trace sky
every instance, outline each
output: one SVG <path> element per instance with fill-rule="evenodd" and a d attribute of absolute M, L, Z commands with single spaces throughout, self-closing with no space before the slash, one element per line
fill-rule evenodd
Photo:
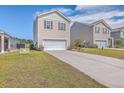
<path fill-rule="evenodd" d="M 33 21 L 38 14 L 46 12 L 51 10 L 55 10 L 56 9 L 60 11 L 72 21 L 72 23 L 76 21 L 78 21 L 84 23 L 91 23 L 95 21 L 103 19 L 113 28 L 124 27 L 124 6 L 117 6 L 119 5 L 114 6 L 110 6 L 90 5 L 38 5 L 25 5 L 27 6 L 22 5 L 18 6 L 20 5 L 14 6 L 15 5 L 7 6 L 2 6 L 1 4 L 0 9 L 0 29 L 1 29 L 12 36 L 22 38 L 29 39 L 33 39 Z"/>

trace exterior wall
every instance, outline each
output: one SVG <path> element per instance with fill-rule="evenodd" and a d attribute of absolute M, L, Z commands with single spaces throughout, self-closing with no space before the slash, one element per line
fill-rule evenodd
<path fill-rule="evenodd" d="M 37 45 L 38 49 L 39 48 L 43 46 L 43 40 L 46 39 L 63 39 L 67 40 L 67 46 L 70 46 L 70 23 L 66 20 L 60 16 L 56 13 L 52 13 L 44 16 L 41 16 L 37 17 L 37 22 L 36 20 L 37 24 L 36 26 L 35 26 L 37 30 L 37 36 L 36 36 L 38 44 L 37 42 Z M 49 29 L 44 29 L 44 20 L 49 20 L 53 21 L 53 29 L 47 30 Z M 58 22 L 64 22 L 66 25 L 66 30 L 64 31 L 58 30 Z"/>
<path fill-rule="evenodd" d="M 12 37 L 10 39 L 10 50 L 16 50 L 17 48 L 17 44 L 20 44 L 20 41 Z"/>
<path fill-rule="evenodd" d="M 117 39 L 124 38 L 123 35 L 122 31 L 123 32 L 124 32 L 124 28 L 123 27 L 121 28 L 113 29 L 113 32 L 111 32 L 111 36 L 115 39 Z"/>
<path fill-rule="evenodd" d="M 120 31 L 116 32 L 111 32 L 111 36 L 115 39 L 113 40 L 118 39 L 120 38 Z"/>
<path fill-rule="evenodd" d="M 70 38 L 71 41 L 71 44 L 74 44 L 74 42 L 76 39 L 80 39 L 82 42 L 86 41 L 84 42 L 89 42 L 89 45 L 93 45 L 93 38 L 92 27 L 89 26 L 85 24 L 77 22 L 76 22 L 71 26 L 70 35 L 71 40 Z"/>
<path fill-rule="evenodd" d="M 95 44 L 95 40 L 106 40 L 107 42 L 107 46 L 109 46 L 109 39 L 111 39 L 111 29 L 110 29 L 102 23 L 99 23 L 93 26 L 93 40 L 94 42 L 93 43 Z M 101 30 L 100 28 L 100 33 L 95 33 L 95 27 L 106 28 L 108 31 L 109 29 L 109 34 L 104 34 Z"/>
<path fill-rule="evenodd" d="M 37 34 L 38 36 L 37 29 L 37 20 L 38 19 L 34 20 L 33 25 L 33 37 L 34 45 L 38 45 L 37 44 L 38 38 Z M 36 46 L 36 47 L 37 47 L 38 46 Z"/>
<path fill-rule="evenodd" d="M 120 34 L 120 36 L 123 40 L 124 38 L 124 31 L 121 31 Z"/>
<path fill-rule="evenodd" d="M 120 28 L 118 29 L 114 29 L 112 33 L 111 34 L 112 38 L 113 36 L 114 41 L 117 39 L 123 39 L 124 41 L 123 31 L 124 33 L 124 28 Z M 116 47 L 115 41 L 114 44 Z"/>

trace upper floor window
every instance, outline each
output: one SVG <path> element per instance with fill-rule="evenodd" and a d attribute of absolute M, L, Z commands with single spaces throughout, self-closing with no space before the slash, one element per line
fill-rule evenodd
<path fill-rule="evenodd" d="M 95 27 L 95 33 L 100 33 L 100 27 Z"/>
<path fill-rule="evenodd" d="M 103 34 L 107 34 L 108 32 L 107 28 L 103 28 Z"/>
<path fill-rule="evenodd" d="M 111 31 L 107 30 L 107 34 L 111 33 L 109 32 Z"/>
<path fill-rule="evenodd" d="M 107 28 L 105 28 L 105 34 L 107 34 Z"/>
<path fill-rule="evenodd" d="M 66 28 L 66 24 L 62 22 L 59 22 L 58 25 L 58 30 L 64 30 L 65 32 Z"/>
<path fill-rule="evenodd" d="M 103 28 L 102 28 L 102 33 L 106 34 L 105 33 L 105 29 Z"/>
<path fill-rule="evenodd" d="M 53 22 L 48 20 L 44 20 L 44 29 L 53 29 Z"/>

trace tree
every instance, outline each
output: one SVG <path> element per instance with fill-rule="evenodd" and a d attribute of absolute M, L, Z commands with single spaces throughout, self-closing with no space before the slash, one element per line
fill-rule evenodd
<path fill-rule="evenodd" d="M 121 39 L 116 39 L 115 41 L 116 45 L 120 45 L 121 46 L 122 45 L 124 41 Z"/>
<path fill-rule="evenodd" d="M 26 43 L 33 44 L 33 41 L 29 39 L 25 41 L 28 42 Z"/>
<path fill-rule="evenodd" d="M 81 47 L 81 45 L 82 41 L 80 39 L 76 39 L 74 42 L 74 45 L 77 47 Z"/>
<path fill-rule="evenodd" d="M 34 45 L 32 40 L 30 39 L 26 40 L 26 41 L 29 45 L 29 47 L 32 51 L 34 49 Z"/>

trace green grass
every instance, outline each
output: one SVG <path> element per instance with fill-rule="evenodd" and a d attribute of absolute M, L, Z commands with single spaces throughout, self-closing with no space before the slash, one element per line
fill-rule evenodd
<path fill-rule="evenodd" d="M 117 50 L 109 49 L 105 49 L 101 50 L 103 49 L 93 48 L 83 48 L 82 47 L 81 52 L 95 54 L 105 56 L 117 58 L 122 59 L 124 59 L 124 50 Z"/>
<path fill-rule="evenodd" d="M 63 62 L 44 52 L 38 51 L 31 51 L 30 54 L 25 55 L 21 55 L 17 52 L 5 54 L 6 55 L 0 55 L 0 87 L 25 87 L 23 88 L 30 87 L 106 87 L 98 83 L 94 80 L 92 79 L 88 76 L 78 70 Z"/>

